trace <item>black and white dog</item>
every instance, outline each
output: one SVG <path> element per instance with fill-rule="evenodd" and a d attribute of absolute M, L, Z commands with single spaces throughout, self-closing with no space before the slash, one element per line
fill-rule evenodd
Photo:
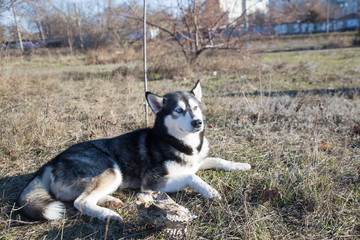
<path fill-rule="evenodd" d="M 208 158 L 209 144 L 204 134 L 204 117 L 201 104 L 202 93 L 200 83 L 198 82 L 191 91 L 182 91 L 170 92 L 162 97 L 149 92 L 146 93 L 146 98 L 152 110 L 156 115 L 155 125 L 151 128 L 141 129 L 113 138 L 96 140 L 80 143 L 72 146 L 57 156 L 38 170 L 33 178 L 19 196 L 17 203 L 24 215 L 32 219 L 39 220 L 43 219 L 52 220 L 63 218 L 65 206 L 62 202 L 73 202 L 74 206 L 82 213 L 102 220 L 111 219 L 121 221 L 121 216 L 113 210 L 99 206 L 108 203 L 123 204 L 120 200 L 109 195 L 119 188 L 139 188 L 143 191 L 151 190 L 167 192 L 175 192 L 190 187 L 205 197 L 220 199 L 221 197 L 218 191 L 213 188 L 195 174 L 199 170 L 214 168 L 228 170 L 247 170 L 252 167 L 246 163 L 231 162 L 218 158 Z"/>

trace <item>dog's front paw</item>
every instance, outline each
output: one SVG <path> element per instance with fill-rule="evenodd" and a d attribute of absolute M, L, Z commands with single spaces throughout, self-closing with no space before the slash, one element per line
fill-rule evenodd
<path fill-rule="evenodd" d="M 213 189 L 210 194 L 209 198 L 217 200 L 221 200 L 222 198 L 220 194 L 217 190 Z"/>
<path fill-rule="evenodd" d="M 247 163 L 233 163 L 235 164 L 231 167 L 234 168 L 231 170 L 246 171 L 251 169 L 251 165 Z"/>
<path fill-rule="evenodd" d="M 121 222 L 123 221 L 122 217 L 118 214 L 112 211 L 110 212 L 108 212 L 110 213 L 99 218 L 105 222 L 109 220 L 108 219 L 116 221 Z"/>

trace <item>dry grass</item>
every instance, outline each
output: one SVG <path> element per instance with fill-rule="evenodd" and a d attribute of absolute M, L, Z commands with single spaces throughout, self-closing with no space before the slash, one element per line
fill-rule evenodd
<path fill-rule="evenodd" d="M 294 35 L 286 35 L 263 37 L 256 37 L 250 43 L 250 49 L 254 52 L 266 52 L 281 51 L 308 50 L 323 49 L 344 48 L 356 46 L 357 32 L 353 31 L 354 32 L 335 32 L 327 34 L 323 33 L 314 34 Z"/>
<path fill-rule="evenodd" d="M 89 50 L 86 55 L 85 59 L 85 63 L 88 65 L 104 64 L 119 63 L 125 62 L 125 63 L 141 59 L 142 54 L 137 53 L 135 49 L 129 46 L 125 46 L 121 48 L 114 48 L 112 47 L 107 49 L 103 49 Z"/>
<path fill-rule="evenodd" d="M 360 68 L 352 63 L 360 59 L 360 51 L 343 51 L 335 52 L 259 55 L 244 59 L 237 56 L 207 55 L 200 59 L 190 78 L 180 81 L 166 79 L 149 83 L 149 90 L 160 94 L 179 89 L 190 89 L 197 78 L 201 78 L 208 123 L 207 134 L 212 144 L 211 154 L 231 160 L 251 163 L 253 169 L 247 172 L 204 171 L 198 174 L 222 193 L 223 199 L 219 202 L 206 200 L 190 190 L 170 195 L 179 203 L 187 207 L 198 217 L 189 228 L 185 239 L 334 239 L 344 238 L 353 239 L 360 235 L 360 98 L 356 88 L 351 94 L 307 92 L 295 95 L 288 90 L 335 89 L 340 87 L 359 88 Z M 114 193 L 126 203 L 119 211 L 126 221 L 122 224 L 116 223 L 107 224 L 80 214 L 69 205 L 65 220 L 31 224 L 22 222 L 20 217 L 12 211 L 14 201 L 32 173 L 62 150 L 74 143 L 91 139 L 115 136 L 144 126 L 142 81 L 131 73 L 122 76 L 109 74 L 108 68 L 99 69 L 87 68 L 83 56 L 72 60 L 62 57 L 56 60 L 52 57 L 46 58 L 31 57 L 31 61 L 17 58 L 5 58 L 0 67 L 0 130 L 1 134 L 0 147 L 0 239 L 103 239 L 136 238 L 155 239 L 167 238 L 153 228 L 136 225 L 135 191 L 127 190 Z M 210 73 L 215 70 L 220 74 L 211 78 Z M 82 73 L 81 77 L 74 77 L 74 73 Z"/>

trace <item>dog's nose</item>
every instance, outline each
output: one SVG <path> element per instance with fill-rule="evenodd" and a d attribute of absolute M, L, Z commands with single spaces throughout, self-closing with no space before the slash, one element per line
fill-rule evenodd
<path fill-rule="evenodd" d="M 193 120 L 191 123 L 191 125 L 195 128 L 200 128 L 202 125 L 202 120 L 196 119 L 197 120 Z"/>

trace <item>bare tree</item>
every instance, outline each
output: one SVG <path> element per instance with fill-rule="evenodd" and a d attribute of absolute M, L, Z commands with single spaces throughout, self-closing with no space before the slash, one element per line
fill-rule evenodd
<path fill-rule="evenodd" d="M 1 24 L 0 27 L 0 41 L 4 41 L 5 39 L 5 30 L 3 26 Z"/>
<path fill-rule="evenodd" d="M 48 12 L 46 8 L 46 2 L 41 0 L 35 0 L 29 1 L 27 0 L 26 3 L 27 6 L 24 8 L 23 15 L 28 21 L 29 24 L 35 24 L 39 34 L 39 38 L 44 41 L 46 37 L 44 32 L 43 23 L 45 17 Z"/>
<path fill-rule="evenodd" d="M 117 22 L 116 20 L 118 17 L 113 7 L 112 0 L 108 0 L 108 7 L 104 12 L 104 16 L 106 20 L 106 27 L 109 32 L 114 36 L 116 40 L 115 43 L 119 44 L 121 40 L 121 38 L 119 34 L 118 33 Z"/>
<path fill-rule="evenodd" d="M 49 1 L 49 3 L 56 12 L 59 13 L 60 16 L 63 21 L 62 21 L 65 26 L 66 34 L 68 45 L 70 49 L 70 53 L 73 54 L 73 50 L 74 34 L 76 32 L 75 28 L 76 24 L 76 20 L 75 13 L 72 13 L 70 4 L 68 3 L 66 6 L 66 11 L 64 7 L 65 6 L 60 7 L 56 6 L 53 2 Z"/>
<path fill-rule="evenodd" d="M 242 16 L 228 23 L 227 12 L 221 11 L 218 0 L 208 0 L 204 1 L 196 0 L 189 0 L 186 4 L 179 0 L 177 4 L 179 11 L 179 15 L 175 16 L 167 15 L 166 21 L 153 16 L 163 16 L 152 11 L 152 17 L 147 22 L 148 25 L 158 28 L 164 33 L 172 38 L 178 45 L 187 61 L 191 64 L 195 63 L 195 62 L 202 53 L 209 49 L 234 50 L 240 50 L 243 44 L 238 37 L 240 33 L 238 27 L 241 21 Z M 138 15 L 128 15 L 127 17 L 138 21 L 142 21 L 142 17 Z"/>
<path fill-rule="evenodd" d="M 78 35 L 80 42 L 81 49 L 84 50 L 84 43 L 82 34 L 82 30 L 80 16 L 79 12 L 76 1 L 74 4 L 75 12 L 76 22 L 76 26 L 78 31 Z"/>
<path fill-rule="evenodd" d="M 94 28 L 94 26 L 88 26 L 94 23 L 82 24 L 86 20 L 82 16 L 83 10 L 79 8 L 77 2 L 63 2 L 52 0 L 26 0 L 26 7 L 23 12 L 23 16 L 27 18 L 28 23 L 34 25 L 37 29 L 42 40 L 54 38 L 62 39 L 65 40 L 72 54 L 75 40 L 78 40 L 80 48 L 84 47 L 83 33 L 90 29 Z M 87 30 L 83 31 L 84 24 Z"/>
<path fill-rule="evenodd" d="M 103 12 L 99 12 L 97 15 L 93 16 L 91 21 L 88 21 L 88 24 L 92 27 L 88 29 L 88 35 L 97 36 L 98 40 L 100 35 L 102 41 L 96 44 L 101 45 L 101 42 L 106 44 L 111 43 L 118 45 L 130 39 L 133 33 L 140 33 L 142 30 L 142 23 L 139 21 L 134 21 L 133 19 L 129 19 L 127 16 L 133 15 L 137 15 L 142 16 L 142 7 L 135 2 L 118 4 L 119 5 L 114 4 L 111 0 L 108 0 Z M 143 19 L 140 16 L 139 19 Z M 97 39 L 93 39 L 94 41 Z"/>
<path fill-rule="evenodd" d="M 5 30 L 4 26 L 0 24 L 0 41 L 4 41 L 5 39 Z M 4 12 L 4 8 L 5 6 L 3 0 L 0 0 L 0 22 L 2 22 L 1 19 L 2 21 L 2 16 L 1 14 L 3 10 Z"/>

